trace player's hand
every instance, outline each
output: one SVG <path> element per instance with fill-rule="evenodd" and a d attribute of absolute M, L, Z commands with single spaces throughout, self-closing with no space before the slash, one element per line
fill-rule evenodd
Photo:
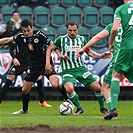
<path fill-rule="evenodd" d="M 62 55 L 62 54 L 58 57 L 61 59 L 70 60 L 70 57 L 66 55 Z"/>
<path fill-rule="evenodd" d="M 17 58 L 15 58 L 14 57 L 13 62 L 15 66 L 20 66 L 20 63 Z"/>
<path fill-rule="evenodd" d="M 106 59 L 107 58 L 111 58 L 111 53 L 109 52 L 105 52 L 101 54 L 101 58 Z"/>
<path fill-rule="evenodd" d="M 84 51 L 82 48 L 77 52 L 76 57 L 77 58 L 78 58 L 83 55 Z"/>
<path fill-rule="evenodd" d="M 52 72 L 52 68 L 50 64 L 46 64 L 45 68 L 45 72 L 48 74 L 50 74 Z"/>
<path fill-rule="evenodd" d="M 114 46 L 114 44 L 110 44 L 109 47 L 110 52 L 114 52 L 115 51 Z"/>

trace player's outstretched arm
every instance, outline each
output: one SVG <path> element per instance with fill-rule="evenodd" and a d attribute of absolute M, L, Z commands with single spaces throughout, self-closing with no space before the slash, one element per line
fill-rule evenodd
<path fill-rule="evenodd" d="M 7 37 L 0 39 L 0 45 L 7 44 L 14 41 L 13 37 Z"/>
<path fill-rule="evenodd" d="M 88 41 L 86 45 L 80 49 L 77 53 L 76 58 L 78 58 L 90 47 L 95 44 L 102 39 L 108 36 L 108 33 L 104 30 L 103 30 L 97 34 L 89 41 Z"/>
<path fill-rule="evenodd" d="M 87 53 L 86 51 L 87 55 L 88 55 L 93 58 L 104 58 L 102 59 L 110 58 L 111 57 L 111 53 L 108 51 L 109 52 L 105 52 L 101 54 L 100 54 L 90 49 Z"/>
<path fill-rule="evenodd" d="M 115 51 L 114 46 L 114 44 L 113 43 L 118 31 L 119 25 L 120 27 L 121 20 L 119 19 L 114 19 L 113 26 L 111 30 L 110 38 L 110 42 L 109 47 L 110 52 L 114 52 Z"/>

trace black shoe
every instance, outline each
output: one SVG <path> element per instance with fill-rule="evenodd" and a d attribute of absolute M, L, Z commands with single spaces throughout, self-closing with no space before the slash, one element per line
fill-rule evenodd
<path fill-rule="evenodd" d="M 101 110 L 100 108 L 100 112 L 106 115 L 108 115 L 109 112 L 108 111 L 106 108 L 102 108 Z"/>
<path fill-rule="evenodd" d="M 79 115 L 83 113 L 85 111 L 82 109 L 78 109 L 77 107 L 76 113 L 75 111 L 74 115 Z"/>
<path fill-rule="evenodd" d="M 112 118 L 117 119 L 118 119 L 118 113 Z"/>
<path fill-rule="evenodd" d="M 113 118 L 118 117 L 118 113 L 117 113 L 116 109 L 112 110 L 108 113 L 109 114 L 105 116 L 104 119 L 105 120 L 111 120 Z"/>

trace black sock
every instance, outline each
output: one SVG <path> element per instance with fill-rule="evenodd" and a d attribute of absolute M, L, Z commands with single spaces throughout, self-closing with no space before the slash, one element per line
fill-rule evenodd
<path fill-rule="evenodd" d="M 44 101 L 44 89 L 42 84 L 42 80 L 38 80 L 37 82 L 36 80 L 37 86 L 37 90 L 39 97 L 40 104 L 41 103 L 45 102 Z"/>
<path fill-rule="evenodd" d="M 23 111 L 27 111 L 28 109 L 28 105 L 30 98 L 30 93 L 26 94 L 27 95 L 23 94 L 22 95 L 22 99 L 23 107 Z"/>
<path fill-rule="evenodd" d="M 1 90 L 0 93 L 0 102 L 1 102 L 8 91 L 9 89 L 9 87 L 12 83 L 12 81 L 8 79 L 7 79 L 5 84 Z"/>
<path fill-rule="evenodd" d="M 68 98 L 66 91 L 63 85 L 62 84 L 62 89 L 58 90 L 63 96 L 66 101 Z"/>

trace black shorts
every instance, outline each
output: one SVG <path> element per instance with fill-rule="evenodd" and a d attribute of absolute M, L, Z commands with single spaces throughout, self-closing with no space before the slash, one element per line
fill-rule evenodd
<path fill-rule="evenodd" d="M 21 66 L 13 66 L 15 65 L 11 66 L 11 68 L 9 70 L 9 75 L 17 75 L 15 76 L 20 75 L 24 72 L 27 72 L 28 67 L 28 63 L 24 63 L 26 64 L 21 64 Z"/>
<path fill-rule="evenodd" d="M 45 64 L 43 63 L 38 63 L 40 64 L 37 63 L 35 64 L 31 64 L 33 65 L 29 67 L 27 71 L 27 74 L 25 78 L 25 81 L 30 82 L 35 82 L 38 78 L 40 75 L 44 75 L 45 76 L 49 79 L 50 76 L 56 74 L 56 72 L 55 72 L 53 64 L 52 65 L 52 72 L 50 74 L 46 74 L 45 69 Z"/>

